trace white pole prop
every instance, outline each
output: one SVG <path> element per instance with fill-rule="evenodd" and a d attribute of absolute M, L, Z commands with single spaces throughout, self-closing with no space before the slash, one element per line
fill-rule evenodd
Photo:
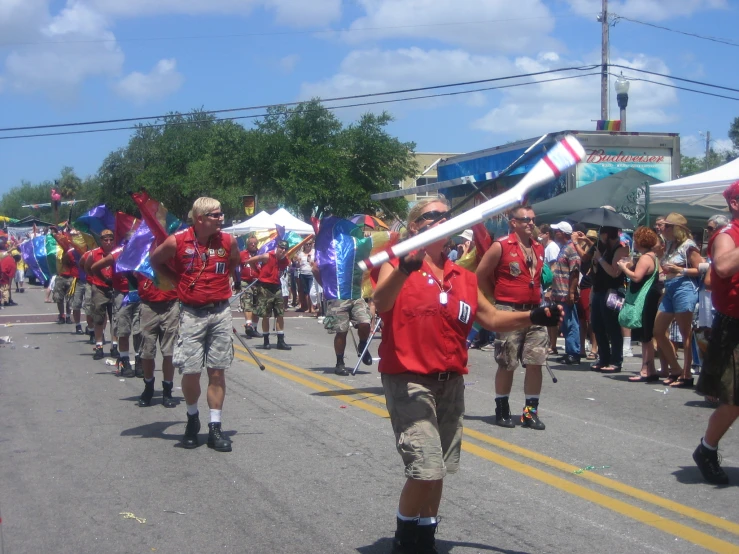
<path fill-rule="evenodd" d="M 524 197 L 533 189 L 559 176 L 580 161 L 585 155 L 584 149 L 574 136 L 568 134 L 552 148 L 523 178 L 515 187 L 439 225 L 376 254 L 358 263 L 359 267 L 364 271 L 377 267 L 390 260 L 402 257 L 413 251 L 447 237 L 452 236 L 480 222 L 523 202 Z"/>

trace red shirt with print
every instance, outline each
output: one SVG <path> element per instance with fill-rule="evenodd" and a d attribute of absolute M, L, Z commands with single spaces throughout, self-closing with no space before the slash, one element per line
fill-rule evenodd
<path fill-rule="evenodd" d="M 196 307 L 218 302 L 229 300 L 231 296 L 230 276 L 228 270 L 230 255 L 234 240 L 231 236 L 220 231 L 210 237 L 205 245 L 199 245 L 192 227 L 175 233 L 176 243 L 176 253 L 173 261 L 175 272 L 181 277 L 176 287 L 180 302 Z"/>
<path fill-rule="evenodd" d="M 246 261 L 252 257 L 252 254 L 247 250 L 240 252 L 241 268 L 241 280 L 250 283 L 256 279 L 258 279 L 260 275 L 260 269 L 255 266 L 247 264 Z"/>
<path fill-rule="evenodd" d="M 269 260 L 263 263 L 259 271 L 259 281 L 265 283 L 275 285 L 280 284 L 280 275 L 289 266 L 289 261 L 286 256 L 279 260 L 277 258 L 274 252 L 268 252 Z"/>
<path fill-rule="evenodd" d="M 475 274 L 447 260 L 444 266 L 443 284 L 438 282 L 425 262 L 420 270 L 413 272 L 406 280 L 391 309 L 380 314 L 383 322 L 382 341 L 379 348 L 380 361 L 379 368 L 380 373 L 395 374 L 407 372 L 422 374 L 430 374 L 449 371 L 466 374 L 468 356 L 466 340 L 475 319 L 478 295 L 477 279 Z M 447 303 L 442 305 L 440 285 L 446 293 Z M 397 260 L 392 260 L 392 264 L 397 267 Z"/>
<path fill-rule="evenodd" d="M 100 288 L 110 288 L 110 286 L 101 278 L 91 273 L 88 277 L 88 282 Z M 103 259 L 106 255 L 100 247 L 91 250 L 89 254 L 92 258 L 92 262 L 93 264 Z M 112 274 L 113 272 L 112 267 L 108 266 L 99 272 L 107 279 L 112 279 Z"/>
<path fill-rule="evenodd" d="M 531 245 L 536 262 L 532 275 L 531 265 L 533 261 L 528 259 L 515 234 L 512 234 L 501 238 L 497 241 L 502 247 L 501 257 L 492 275 L 495 300 L 520 304 L 541 304 L 541 273 L 544 260 L 544 249 L 542 245 L 532 240 Z"/>
<path fill-rule="evenodd" d="M 163 291 L 155 285 L 153 281 L 137 273 L 138 285 L 138 293 L 141 300 L 147 303 L 169 302 L 178 298 L 177 290 L 173 289 L 168 291 Z"/>

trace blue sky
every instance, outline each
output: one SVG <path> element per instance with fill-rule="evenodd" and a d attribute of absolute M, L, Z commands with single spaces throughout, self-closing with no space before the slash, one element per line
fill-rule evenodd
<path fill-rule="evenodd" d="M 595 21 L 602 0 L 280 0 L 0 0 L 0 128 L 155 115 L 201 107 L 219 109 L 396 90 L 600 63 L 600 24 Z M 589 77 L 551 83 L 539 83 L 510 89 L 336 111 L 345 123 L 353 121 L 362 111 L 386 109 L 397 118 L 389 130 L 401 139 L 416 142 L 418 152 L 468 152 L 563 129 L 592 129 L 600 115 L 599 77 Z M 735 71 L 738 48 L 620 20 L 611 30 L 611 62 L 739 89 L 739 74 Z M 739 103 L 641 82 L 632 82 L 628 112 L 629 131 L 680 132 L 684 154 L 698 155 L 705 147 L 699 131 L 711 131 L 714 149 L 726 149 L 728 125 L 739 113 Z M 66 164 L 83 176 L 94 174 L 107 154 L 127 143 L 130 130 L 86 135 L 0 140 L 0 194 L 24 180 L 35 182 L 56 177 Z M 619 15 L 680 30 L 732 40 L 739 18 L 739 5 L 728 0 L 610 0 L 609 11 Z M 610 118 L 618 119 L 618 109 L 612 93 Z M 648 78 L 674 84 L 682 83 L 656 77 Z M 739 93 L 716 91 L 739 99 Z"/>

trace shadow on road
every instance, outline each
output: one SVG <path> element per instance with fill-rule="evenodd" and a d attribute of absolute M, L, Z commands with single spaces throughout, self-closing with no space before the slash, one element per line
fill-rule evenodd
<path fill-rule="evenodd" d="M 693 465 L 689 466 L 684 466 L 672 473 L 676 478 L 677 481 L 682 484 L 697 484 L 720 489 L 727 488 L 726 486 L 711 485 L 704 480 L 700 472 L 696 466 Z M 728 487 L 735 487 L 739 486 L 739 467 L 723 467 L 725 473 L 729 476 L 730 484 Z"/>
<path fill-rule="evenodd" d="M 709 408 L 714 409 L 720 405 L 718 404 L 709 402 L 705 400 L 692 400 L 683 404 L 687 407 L 692 407 Z"/>
<path fill-rule="evenodd" d="M 335 396 L 352 395 L 384 395 L 384 391 L 382 387 L 368 387 L 366 388 L 345 389 L 311 393 L 315 396 L 324 396 L 331 397 Z"/>
<path fill-rule="evenodd" d="M 529 554 L 528 552 L 515 550 L 504 549 L 493 546 L 476 543 L 447 541 L 436 539 L 436 548 L 440 554 L 451 554 L 454 548 L 468 548 L 478 552 L 494 552 L 504 554 Z M 357 551 L 363 554 L 384 554 L 388 552 L 392 549 L 392 538 L 383 538 L 370 545 L 357 548 Z"/>
<path fill-rule="evenodd" d="M 122 431 L 120 436 L 128 436 L 140 438 L 146 438 L 161 439 L 171 441 L 176 441 L 175 447 L 182 448 L 180 444 L 185 427 L 185 421 L 175 422 L 167 421 L 169 422 L 156 422 L 136 427 Z M 208 437 L 207 430 L 207 425 L 202 425 L 207 432 L 199 434 L 199 441 L 200 447 L 205 445 Z M 231 430 L 227 430 L 222 433 L 231 439 L 238 432 Z M 173 426 L 177 429 L 177 433 L 167 433 L 166 431 Z"/>
<path fill-rule="evenodd" d="M 305 368 L 309 371 L 316 373 L 322 373 L 328 375 L 334 375 L 335 367 L 330 367 L 320 366 L 318 367 Z M 373 372 L 367 371 L 362 371 L 361 366 L 359 370 L 358 368 L 356 375 L 369 374 Z M 347 365 L 347 370 L 351 373 L 353 366 Z"/>

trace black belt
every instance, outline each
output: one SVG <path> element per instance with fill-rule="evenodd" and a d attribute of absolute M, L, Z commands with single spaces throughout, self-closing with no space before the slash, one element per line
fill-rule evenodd
<path fill-rule="evenodd" d="M 445 371 L 443 372 L 438 372 L 425 375 L 425 376 L 430 378 L 434 380 L 442 382 L 450 380 L 454 375 L 461 375 L 454 371 Z"/>
<path fill-rule="evenodd" d="M 538 307 L 539 307 L 539 304 L 525 304 L 510 302 L 495 300 L 497 305 L 505 306 L 514 308 L 515 310 L 524 311 L 529 311 Z"/>
<path fill-rule="evenodd" d="M 224 301 L 214 302 L 203 305 L 198 306 L 192 305 L 186 303 L 182 303 L 183 306 L 190 308 L 194 310 L 213 310 L 222 308 L 224 305 L 229 304 L 229 301 L 225 300 Z"/>

